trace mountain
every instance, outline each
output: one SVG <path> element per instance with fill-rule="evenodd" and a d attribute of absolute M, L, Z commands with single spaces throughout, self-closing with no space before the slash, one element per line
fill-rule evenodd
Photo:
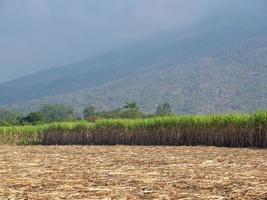
<path fill-rule="evenodd" d="M 33 110 L 43 103 L 61 103 L 73 106 L 78 113 L 82 108 L 88 104 L 94 104 L 99 109 L 109 109 L 120 106 L 127 101 L 137 101 L 146 112 L 153 112 L 159 103 L 168 102 L 172 105 L 174 111 L 181 114 L 196 113 L 231 112 L 249 112 L 261 109 L 267 108 L 267 32 L 266 13 L 259 13 L 254 15 L 241 16 L 231 15 L 220 18 L 210 18 L 186 30 L 172 30 L 160 33 L 128 46 L 123 49 L 112 52 L 78 63 L 51 69 L 0 84 L 0 107 L 7 107 L 18 111 Z"/>

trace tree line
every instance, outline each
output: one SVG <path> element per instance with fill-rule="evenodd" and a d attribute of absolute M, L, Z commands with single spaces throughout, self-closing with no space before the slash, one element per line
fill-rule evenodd
<path fill-rule="evenodd" d="M 83 117 L 77 117 L 74 112 L 72 108 L 68 106 L 58 104 L 52 105 L 47 104 L 41 105 L 39 109 L 35 112 L 31 112 L 25 115 L 7 110 L 3 109 L 0 109 L 0 125 L 2 126 L 15 125 L 19 125 L 36 124 L 53 122 L 64 121 L 71 121 L 85 119 L 83 120 L 95 121 L 102 118 L 121 118 L 130 119 L 150 117 L 157 116 L 168 115 L 172 115 L 171 107 L 169 103 L 165 103 L 158 105 L 155 114 L 147 114 L 142 111 L 141 110 L 136 102 L 127 102 L 121 107 L 112 110 L 104 111 L 98 111 L 93 105 L 89 105 L 84 108 L 83 113 Z"/>

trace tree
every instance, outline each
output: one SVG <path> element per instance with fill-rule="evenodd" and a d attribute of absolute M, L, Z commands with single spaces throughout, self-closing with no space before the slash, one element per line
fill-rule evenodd
<path fill-rule="evenodd" d="M 136 110 L 126 110 L 122 112 L 121 117 L 122 118 L 128 118 L 132 119 L 143 118 L 145 116 L 144 113 L 140 112 L 142 111 Z"/>
<path fill-rule="evenodd" d="M 18 124 L 18 119 L 20 116 L 20 114 L 6 110 L 2 109 L 0 109 L 0 125 L 11 125 Z"/>
<path fill-rule="evenodd" d="M 74 112 L 72 108 L 67 106 L 58 104 L 52 105 L 46 105 L 48 104 L 41 106 L 40 112 L 43 113 L 45 121 L 49 122 L 58 121 L 65 121 L 75 119 L 75 117 Z"/>
<path fill-rule="evenodd" d="M 133 110 L 139 110 L 139 108 L 136 102 L 127 102 L 123 107 L 124 109 Z"/>
<path fill-rule="evenodd" d="M 168 103 L 163 103 L 165 104 L 160 104 L 157 108 L 155 115 L 170 115 L 172 113 L 170 104 Z"/>
<path fill-rule="evenodd" d="M 41 122 L 45 121 L 44 120 L 44 116 L 43 113 L 39 112 L 32 112 L 30 113 L 26 116 L 21 118 L 20 120 L 20 124 L 35 124 Z"/>
<path fill-rule="evenodd" d="M 123 114 L 123 109 L 121 108 L 117 108 L 117 109 L 106 111 L 102 111 L 97 113 L 98 116 L 102 118 L 121 118 L 122 112 Z"/>
<path fill-rule="evenodd" d="M 91 105 L 87 107 L 86 107 L 83 112 L 84 118 L 84 119 L 88 119 L 88 118 L 96 115 L 97 114 L 96 111 L 95 107 Z"/>
<path fill-rule="evenodd" d="M 139 107 L 136 102 L 130 102 L 126 103 L 123 107 L 124 110 L 121 115 L 122 118 L 141 118 L 145 116 L 140 110 L 139 112 Z"/>
<path fill-rule="evenodd" d="M 122 108 L 113 109 L 115 110 L 105 111 L 97 112 L 97 116 L 101 118 L 136 118 L 141 118 L 145 116 L 145 114 L 140 111 L 138 106 L 137 103 L 133 102 L 128 102 L 130 103 L 126 103 Z"/>

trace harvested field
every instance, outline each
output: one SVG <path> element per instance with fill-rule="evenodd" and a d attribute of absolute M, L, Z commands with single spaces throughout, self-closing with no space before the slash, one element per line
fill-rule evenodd
<path fill-rule="evenodd" d="M 8 146 L 1 146 L 0 151 L 0 199 L 117 199 L 240 199 L 267 199 L 267 149 L 242 149 L 207 147 L 150 147 L 116 146 L 109 147 L 97 146 Z"/>

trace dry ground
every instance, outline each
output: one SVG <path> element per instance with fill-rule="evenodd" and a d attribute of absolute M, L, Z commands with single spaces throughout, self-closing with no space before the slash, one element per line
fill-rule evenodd
<path fill-rule="evenodd" d="M 267 199 L 267 149 L 238 149 L 207 147 L 127 147 L 123 146 L 103 147 L 90 146 L 86 147 L 68 146 L 53 146 L 49 147 L 39 146 L 0 146 L 0 199 Z"/>

